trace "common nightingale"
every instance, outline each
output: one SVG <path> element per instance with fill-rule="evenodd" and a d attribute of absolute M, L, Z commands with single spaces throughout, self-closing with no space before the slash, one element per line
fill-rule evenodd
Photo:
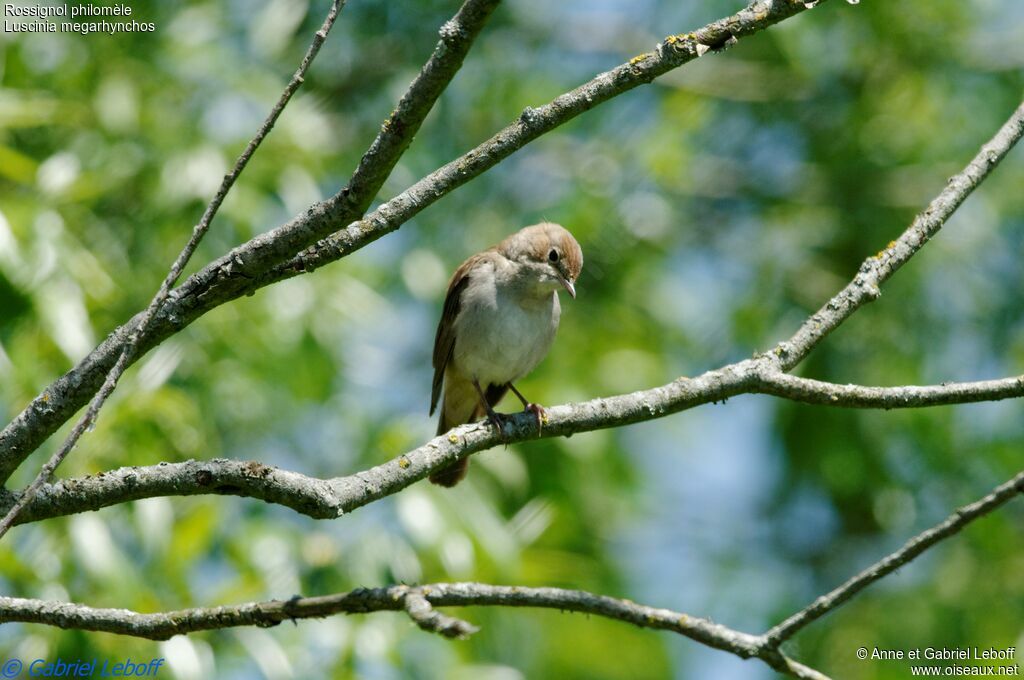
<path fill-rule="evenodd" d="M 557 291 L 562 287 L 575 299 L 575 283 L 583 265 L 582 249 L 569 231 L 557 224 L 546 222 L 523 228 L 493 247 L 470 257 L 459 266 L 450 280 L 441 318 L 436 333 L 433 355 L 434 372 L 430 413 L 441 403 L 438 435 L 456 426 L 480 419 L 484 414 L 504 438 L 501 416 L 493 409 L 510 388 L 523 404 L 525 410 L 535 413 L 539 429 L 544 415 L 543 407 L 527 401 L 512 383 L 532 371 L 547 354 L 559 325 L 560 307 Z M 450 488 L 465 477 L 468 467 L 467 457 L 429 476 L 430 482 Z"/>

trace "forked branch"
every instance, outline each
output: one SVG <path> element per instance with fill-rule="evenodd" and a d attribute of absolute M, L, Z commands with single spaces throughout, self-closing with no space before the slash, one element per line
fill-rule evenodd
<path fill-rule="evenodd" d="M 441 39 L 427 64 L 384 126 L 347 186 L 330 199 L 311 206 L 287 223 L 240 246 L 203 268 L 174 290 L 146 332 L 140 334 L 136 358 L 218 306 L 270 284 L 312 270 L 343 257 L 394 230 L 423 209 L 490 168 L 530 142 L 592 108 L 706 54 L 805 11 L 813 4 L 795 0 L 757 0 L 744 9 L 690 33 L 668 36 L 654 51 L 642 54 L 539 107 L 528 109 L 506 128 L 487 141 L 424 178 L 364 218 L 364 212 L 439 95 L 458 69 L 497 0 L 468 0 L 456 17 L 441 28 Z M 100 389 L 105 375 L 117 360 L 140 319 L 138 315 L 112 333 L 75 367 L 44 390 L 0 433 L 0 482 L 5 481 L 13 471 Z"/>

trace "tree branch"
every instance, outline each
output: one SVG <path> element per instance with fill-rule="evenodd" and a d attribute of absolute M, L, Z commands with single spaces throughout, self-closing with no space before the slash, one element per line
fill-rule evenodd
<path fill-rule="evenodd" d="M 350 476 L 322 479 L 250 461 L 218 459 L 122 468 L 81 478 L 70 478 L 42 486 L 17 518 L 17 525 L 152 497 L 218 494 L 255 498 L 287 507 L 315 519 L 333 519 L 387 496 L 392 495 L 457 460 L 504 442 L 486 422 L 460 426 L 390 461 Z M 660 418 L 669 414 L 744 393 L 763 393 L 803 402 L 853 408 L 917 408 L 1024 396 L 1024 377 L 971 383 L 951 383 L 939 386 L 870 387 L 832 384 L 781 374 L 768 363 L 750 359 L 691 379 L 682 379 L 661 388 L 550 408 L 541 437 L 562 436 Z M 505 429 L 509 443 L 539 438 L 532 414 L 513 415 Z M 23 495 L 0 491 L 0 512 L 23 500 Z"/>
<path fill-rule="evenodd" d="M 155 316 L 164 304 L 172 287 L 177 281 L 205 234 L 228 193 L 253 155 L 272 128 L 294 94 L 304 81 L 304 76 L 320 49 L 346 0 L 333 0 L 325 20 L 315 35 L 297 70 L 255 136 L 251 139 L 231 170 L 223 179 L 220 188 L 208 205 L 186 244 L 177 257 L 155 295 L 130 333 L 116 362 L 106 375 L 102 385 L 87 409 L 58 449 L 42 467 L 34 480 L 24 491 L 19 500 L 0 521 L 0 539 L 13 526 L 18 515 L 42 485 L 47 482 L 84 433 L 95 421 L 106 400 L 116 387 L 120 378 L 136 356 L 140 336 L 146 332 Z"/>
<path fill-rule="evenodd" d="M 323 481 L 253 462 L 215 460 L 207 462 L 163 463 L 153 466 L 126 468 L 87 478 L 64 480 L 43 487 L 18 518 L 22 523 L 152 496 L 216 493 L 250 496 L 285 505 L 314 518 L 333 518 L 395 493 L 459 459 L 494 446 L 539 438 L 533 414 L 519 413 L 505 420 L 503 440 L 486 421 L 460 426 L 392 460 L 348 476 Z M 661 387 L 625 395 L 548 408 L 542 437 L 555 437 L 649 420 L 749 391 L 762 364 L 756 360 L 747 360 L 692 379 L 682 378 Z M 17 502 L 19 495 L 6 492 L 3 503 Z"/>
<path fill-rule="evenodd" d="M 909 540 L 903 547 L 874 564 L 829 593 L 818 598 L 808 606 L 771 629 L 765 636 L 767 644 L 776 648 L 783 642 L 792 637 L 803 628 L 838 607 L 868 586 L 909 562 L 937 543 L 961 531 L 968 523 L 993 511 L 1019 494 L 1024 496 L 1024 471 L 998 487 L 982 499 L 958 509 L 944 521 Z"/>
<path fill-rule="evenodd" d="M 911 539 L 904 546 L 759 637 L 701 618 L 578 590 L 497 586 L 474 583 L 439 584 L 363 589 L 333 595 L 208 608 L 199 608 L 146 615 L 122 609 L 99 609 L 71 603 L 0 597 L 0 622 L 40 623 L 61 628 L 105 632 L 159 640 L 179 634 L 249 625 L 269 627 L 287 620 L 323 617 L 336 614 L 404 610 L 420 628 L 449 637 L 465 637 L 476 631 L 476 626 L 433 610 L 437 606 L 496 606 L 549 608 L 602 616 L 643 627 L 675 632 L 702 644 L 746 658 L 758 658 L 778 671 L 795 677 L 823 680 L 826 676 L 783 655 L 778 647 L 806 626 L 846 602 L 874 582 L 906 564 L 941 541 L 961 531 L 969 523 L 991 512 L 1024 491 L 1024 471 L 976 502 L 961 507 L 945 521 Z M 250 471 L 256 477 L 289 473 Z"/>
<path fill-rule="evenodd" d="M 461 639 L 467 638 L 473 633 L 478 632 L 479 628 L 459 619 L 442 614 L 436 611 L 425 595 L 423 590 L 416 588 L 408 591 L 403 598 L 404 609 L 414 623 L 423 630 L 436 633 L 448 638 Z"/>
<path fill-rule="evenodd" d="M 927 241 L 939 232 L 947 220 L 971 193 L 981 184 L 1024 134 L 1024 102 L 1013 113 L 991 140 L 982 146 L 979 152 L 963 170 L 949 179 L 947 185 L 942 191 L 898 238 L 873 257 L 867 258 L 862 264 L 856 277 L 804 323 L 778 354 L 780 369 L 790 370 L 806 357 L 815 346 L 865 303 L 873 301 L 881 295 L 880 286 L 919 251 Z"/>
<path fill-rule="evenodd" d="M 803 11 L 813 4 L 795 0 L 758 0 L 739 12 L 691 33 L 669 36 L 653 51 L 639 56 L 536 109 L 527 109 L 516 121 L 483 144 L 436 171 L 356 224 L 382 182 L 448 80 L 454 75 L 494 2 L 467 2 L 459 13 L 465 17 L 446 23 L 436 50 L 403 102 L 382 129 L 381 135 L 373 146 L 348 186 L 332 198 L 314 205 L 281 227 L 247 242 L 202 269 L 177 288 L 138 344 L 139 356 L 217 306 L 304 271 L 310 271 L 345 256 L 397 228 L 415 214 L 543 134 L 567 122 L 587 110 L 705 54 L 710 49 L 720 49 Z M 79 364 L 44 390 L 0 434 L 0 480 L 6 480 L 17 466 L 94 395 L 138 321 L 138 315 L 112 333 Z M 300 255 L 294 255 L 348 224 L 341 232 Z"/>
<path fill-rule="evenodd" d="M 753 391 L 811 404 L 830 405 L 839 407 L 896 409 L 993 401 L 1024 396 L 1024 375 L 994 380 L 924 386 L 874 387 L 848 384 L 842 385 L 799 377 L 777 371 L 766 371 L 759 375 Z"/>
<path fill-rule="evenodd" d="M 765 647 L 762 637 L 740 632 L 702 618 L 582 591 L 553 588 L 534 588 L 467 583 L 440 583 L 414 587 L 404 586 L 355 590 L 335 595 L 249 603 L 241 605 L 190 609 L 154 614 L 144 614 L 122 609 L 100 609 L 78 604 L 5 597 L 0 597 L 0 622 L 38 623 L 68 629 L 106 632 L 162 641 L 178 634 L 243 626 L 273 627 L 284 621 L 335 615 L 404 610 L 420 628 L 449 637 L 465 637 L 477 630 L 475 626 L 433 610 L 440 606 L 496 606 L 542 608 L 590 614 L 624 622 L 643 628 L 671 631 L 713 648 L 725 651 L 743 658 L 759 658 L 776 670 L 795 677 L 813 680 L 828 680 L 825 676 L 784 656 L 777 649 Z"/>
<path fill-rule="evenodd" d="M 145 498 L 215 494 L 249 497 L 284 506 L 315 519 L 334 519 L 343 513 L 337 488 L 339 480 L 324 480 L 251 461 L 215 459 L 207 461 L 190 461 L 123 468 L 84 477 L 59 480 L 43 486 L 18 516 L 17 525 L 101 508 Z M 10 508 L 19 498 L 19 494 L 0 490 L 0 509 Z"/>
<path fill-rule="evenodd" d="M 301 248 L 363 214 L 436 101 L 460 67 L 473 42 L 500 0 L 467 0 L 455 16 L 440 28 L 441 37 L 431 56 L 387 120 L 348 183 L 337 195 L 308 209 L 305 213 L 267 234 L 256 237 L 205 267 L 172 292 L 148 328 L 143 328 L 143 321 L 150 323 L 144 312 L 120 327 L 75 367 L 40 393 L 0 434 L 0 481 L 6 481 L 19 464 L 94 395 L 133 337 L 138 351 L 124 361 L 123 370 L 138 357 L 210 309 L 246 293 L 243 288 L 261 266 L 288 258 Z M 323 39 L 320 29 L 311 47 L 313 57 Z M 280 101 L 268 121 L 272 125 L 284 104 Z M 308 52 L 300 72 L 312 58 Z M 302 83 L 302 73 L 298 73 L 298 83 Z"/>
<path fill-rule="evenodd" d="M 653 389 L 550 408 L 542 435 L 537 433 L 532 414 L 519 414 L 508 419 L 504 440 L 485 424 L 466 424 L 390 461 L 351 476 L 320 481 L 255 463 L 215 462 L 191 482 L 177 476 L 194 472 L 186 467 L 194 462 L 153 468 L 122 468 L 106 480 L 101 476 L 51 485 L 36 505 L 22 495 L 7 493 L 4 504 L 24 503 L 27 521 L 155 495 L 209 493 L 248 495 L 289 506 L 312 517 L 334 517 L 394 493 L 461 458 L 495 445 L 535 438 L 561 436 L 641 422 L 741 394 L 761 392 L 801 401 L 853 407 L 897 408 L 972 402 L 1021 396 L 1024 381 L 1019 378 L 924 387 L 892 387 L 841 386 L 782 374 L 782 370 L 795 364 L 866 301 L 879 297 L 878 286 L 915 254 L 942 223 L 1024 134 L 1024 103 L 995 136 L 892 245 L 877 256 L 867 258 L 852 282 L 797 330 L 796 334 L 770 351 L 690 379 L 684 377 Z M 934 216 L 947 205 L 941 218 Z"/>

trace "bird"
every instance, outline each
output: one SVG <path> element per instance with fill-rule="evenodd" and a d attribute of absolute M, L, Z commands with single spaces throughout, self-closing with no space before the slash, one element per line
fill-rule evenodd
<path fill-rule="evenodd" d="M 542 406 L 529 402 L 512 383 L 530 373 L 548 353 L 558 329 L 561 311 L 558 292 L 562 288 L 574 299 L 576 295 L 575 284 L 582 270 L 583 254 L 579 244 L 569 231 L 559 224 L 544 222 L 520 229 L 492 247 L 469 257 L 457 268 L 449 282 L 432 354 L 433 375 L 430 415 L 441 405 L 437 432 L 438 436 L 456 426 L 481 419 L 485 415 L 503 438 L 502 417 L 493 409 L 510 389 L 519 399 L 526 410 L 535 414 L 539 430 L 546 415 Z M 431 483 L 452 488 L 467 475 L 469 461 L 467 456 L 428 476 Z"/>

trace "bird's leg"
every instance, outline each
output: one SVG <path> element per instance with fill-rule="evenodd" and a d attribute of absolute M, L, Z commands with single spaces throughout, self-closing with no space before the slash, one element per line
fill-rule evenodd
<path fill-rule="evenodd" d="M 475 378 L 472 382 L 478 394 L 480 401 L 486 412 L 488 420 L 497 430 L 502 440 L 507 443 L 507 437 L 503 428 L 503 421 L 502 416 L 495 411 L 488 401 L 485 394 L 478 381 Z"/>
<path fill-rule="evenodd" d="M 506 383 L 513 393 L 517 396 L 524 406 L 524 410 L 533 413 L 536 418 L 538 427 L 538 433 L 542 432 L 543 423 L 547 420 L 547 413 L 543 406 L 528 401 L 511 382 Z"/>

